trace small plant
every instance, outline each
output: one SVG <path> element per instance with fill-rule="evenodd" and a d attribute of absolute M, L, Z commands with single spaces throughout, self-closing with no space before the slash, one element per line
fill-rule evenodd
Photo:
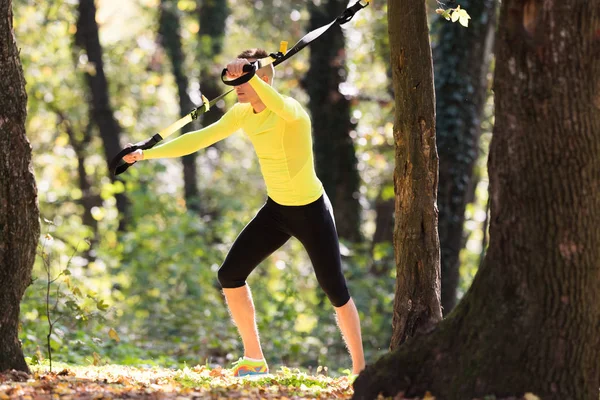
<path fill-rule="evenodd" d="M 45 312 L 48 325 L 48 331 L 46 337 L 46 341 L 50 372 L 52 372 L 52 354 L 51 339 L 57 323 L 65 317 L 71 317 L 83 321 L 87 321 L 93 317 L 97 317 L 97 311 L 90 311 L 83 305 L 85 298 L 89 299 L 94 303 L 97 310 L 103 313 L 110 307 L 102 299 L 98 299 L 94 294 L 88 293 L 84 295 L 79 287 L 71 281 L 71 272 L 69 268 L 73 259 L 78 252 L 79 248 L 79 243 L 76 247 L 73 253 L 69 258 L 65 267 L 53 276 L 52 260 L 50 254 L 47 250 L 47 247 L 54 239 L 50 233 L 46 233 L 41 245 L 40 254 L 46 275 L 45 294 Z M 115 330 L 111 328 L 109 331 L 110 338 L 118 342 L 119 338 Z M 64 283 L 68 290 L 61 290 Z M 52 221 L 45 220 L 48 224 L 52 224 Z M 53 286 L 57 286 L 55 290 Z"/>

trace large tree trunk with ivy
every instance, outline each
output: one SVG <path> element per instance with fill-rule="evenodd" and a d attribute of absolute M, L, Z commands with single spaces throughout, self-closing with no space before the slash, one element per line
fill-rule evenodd
<path fill-rule="evenodd" d="M 27 98 L 22 67 L 13 32 L 12 0 L 0 0 L 0 70 L 3 74 L 0 78 L 0 372 L 11 369 L 29 372 L 18 337 L 20 302 L 25 291 L 31 280 L 31 273 L 35 258 L 40 231 L 36 184 L 31 162 L 31 147 L 25 133 L 26 108 Z"/>
<path fill-rule="evenodd" d="M 340 92 L 340 84 L 345 81 L 347 73 L 345 67 L 346 61 L 344 36 L 340 27 L 336 26 L 317 41 L 313 42 L 310 49 L 310 66 L 304 84 L 310 98 L 309 105 L 312 118 L 316 170 L 332 203 L 335 214 L 338 233 L 341 238 L 354 242 L 361 241 L 359 191 L 360 179 L 357 168 L 357 160 L 351 132 L 354 128 L 350 114 L 350 100 Z M 313 30 L 330 22 L 342 13 L 347 6 L 347 1 L 337 0 L 329 0 L 318 6 L 309 1 L 310 19 L 309 29 Z"/>
<path fill-rule="evenodd" d="M 121 128 L 114 116 L 110 103 L 109 89 L 103 62 L 103 50 L 99 38 L 98 25 L 96 21 L 96 8 L 94 0 L 80 0 L 78 8 L 77 29 L 75 35 L 75 44 L 85 52 L 88 62 L 92 67 L 85 74 L 91 94 L 89 102 L 93 119 L 99 130 L 102 140 L 107 168 L 112 158 L 121 150 L 120 139 Z M 128 200 L 122 192 L 115 195 L 120 218 L 119 229 L 123 230 L 127 221 Z M 109 172 L 112 182 L 118 180 Z"/>
<path fill-rule="evenodd" d="M 450 400 L 480 398 L 490 394 L 502 398 L 531 392 L 543 399 L 597 400 L 600 383 L 600 322 L 600 114 L 600 1 L 559 0 L 507 1 L 502 1 L 498 35 L 495 80 L 496 120 L 488 165 L 490 180 L 491 213 L 489 251 L 469 290 L 453 312 L 431 332 L 417 337 L 368 367 L 355 382 L 355 399 L 373 399 L 380 392 L 393 396 L 402 391 L 409 398 L 429 391 L 436 397 Z"/>
<path fill-rule="evenodd" d="M 437 31 L 437 41 L 433 53 L 435 69 L 436 99 L 436 131 L 439 159 L 439 177 L 438 196 L 439 218 L 439 233 L 441 253 L 441 286 L 442 306 L 445 316 L 453 309 L 456 303 L 456 294 L 459 277 L 459 254 L 463 246 L 463 230 L 466 204 L 473 188 L 471 184 L 474 164 L 479 154 L 479 141 L 484 106 L 487 95 L 488 74 L 492 50 L 493 36 L 496 24 L 496 0 L 462 0 L 458 3 L 469 12 L 471 19 L 467 29 L 459 24 L 450 23 L 443 17 L 437 17 L 432 29 Z"/>
<path fill-rule="evenodd" d="M 433 82 L 433 69 L 425 4 L 422 0 L 415 4 L 407 0 L 389 0 L 388 5 L 388 24 L 395 99 L 395 121 L 394 125 L 395 155 L 394 185 L 395 195 L 395 211 L 394 246 L 397 275 L 395 294 L 391 349 L 395 348 L 420 331 L 427 330 L 441 320 L 440 292 L 439 251 L 436 202 L 438 167 L 435 134 L 435 98 Z"/>

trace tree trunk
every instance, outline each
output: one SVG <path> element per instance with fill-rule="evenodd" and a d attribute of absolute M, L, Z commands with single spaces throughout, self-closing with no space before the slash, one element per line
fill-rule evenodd
<path fill-rule="evenodd" d="M 85 168 L 85 164 L 87 153 L 92 137 L 92 124 L 90 120 L 85 129 L 81 129 L 79 125 L 74 125 L 70 119 L 66 116 L 65 112 L 59 109 L 58 105 L 50 101 L 45 105 L 56 114 L 57 118 L 56 126 L 63 126 L 65 131 L 69 137 L 69 141 L 75 153 L 77 160 L 78 181 L 82 196 L 79 202 L 83 208 L 82 222 L 93 230 L 95 237 L 91 239 L 92 243 L 97 242 L 98 226 L 98 221 L 93 218 L 92 211 L 93 207 L 99 207 L 103 204 L 100 196 L 93 193 L 92 188 L 88 174 Z M 86 258 L 90 259 L 89 251 L 94 246 L 90 246 Z"/>
<path fill-rule="evenodd" d="M 359 190 L 360 179 L 357 168 L 357 160 L 353 143 L 350 133 L 354 128 L 350 116 L 350 102 L 339 90 L 340 84 L 344 82 L 346 77 L 345 60 L 345 40 L 341 28 L 336 26 L 317 41 L 312 43 L 310 49 L 310 68 L 304 81 L 304 85 L 310 98 L 309 104 L 312 120 L 316 170 L 332 202 L 335 214 L 338 233 L 341 238 L 354 242 L 361 242 Z M 310 31 L 330 22 L 342 13 L 347 5 L 347 1 L 329 0 L 317 7 L 309 1 L 310 19 Z"/>
<path fill-rule="evenodd" d="M 495 74 L 496 120 L 488 164 L 491 202 L 490 243 L 483 266 L 478 272 L 471 287 L 453 312 L 430 333 L 417 337 L 367 368 L 355 382 L 355 399 L 373 399 L 378 394 L 416 396 L 429 391 L 436 397 L 450 400 L 478 398 L 492 394 L 497 397 L 520 396 L 529 391 L 544 399 L 597 400 L 600 383 L 600 263 L 600 88 L 600 1 L 558 0 L 505 1 L 501 5 Z"/>
<path fill-rule="evenodd" d="M 96 14 L 96 7 L 93 0 L 80 0 L 78 9 L 77 30 L 75 34 L 75 44 L 85 51 L 89 62 L 93 67 L 93 72 L 89 71 L 85 74 L 91 93 L 90 106 L 95 123 L 99 129 L 104 148 L 106 162 L 108 167 L 110 161 L 121 149 L 119 137 L 121 129 L 113 114 L 109 99 L 109 90 L 102 59 L 103 51 L 99 39 L 98 25 L 95 18 Z M 127 199 L 122 192 L 115 195 L 118 210 L 121 218 L 119 227 L 122 231 L 126 224 L 128 203 Z M 114 183 L 117 179 L 109 173 L 111 179 Z"/>
<path fill-rule="evenodd" d="M 89 238 L 89 246 L 81 255 L 91 262 L 96 259 L 96 246 L 99 240 L 98 221 L 93 217 L 92 208 L 102 206 L 102 197 L 94 192 L 88 174 L 85 168 L 85 164 L 87 153 L 92 137 L 92 123 L 90 120 L 83 130 L 80 140 L 74 127 L 68 119 L 62 113 L 58 111 L 59 123 L 65 123 L 65 129 L 69 137 L 69 140 L 77 158 L 78 181 L 82 196 L 79 203 L 83 208 L 82 222 L 93 230 L 93 237 Z"/>
<path fill-rule="evenodd" d="M 203 0 L 199 10 L 198 16 L 200 28 L 198 34 L 198 57 L 200 89 L 202 94 L 210 100 L 217 97 L 225 91 L 224 87 L 220 83 L 220 76 L 223 66 L 214 61 L 216 57 L 222 53 L 227 18 L 229 15 L 229 9 L 226 1 L 216 0 Z M 217 105 L 208 112 L 201 115 L 201 121 L 203 126 L 208 126 L 220 119 L 224 113 Z M 205 206 L 203 207 L 203 214 L 209 214 L 213 220 L 217 218 L 219 210 Z M 215 143 L 210 147 L 219 148 L 220 143 Z"/>
<path fill-rule="evenodd" d="M 185 57 L 183 53 L 180 33 L 181 27 L 177 6 L 177 2 L 172 0 L 161 0 L 159 18 L 159 28 L 160 42 L 165 49 L 171 62 L 173 74 L 177 85 L 180 111 L 181 117 L 186 115 L 195 107 L 188 94 L 188 88 L 189 82 L 184 69 Z M 182 157 L 183 168 L 184 188 L 184 195 L 187 209 L 197 213 L 200 211 L 200 204 L 197 173 L 195 159 L 196 161 L 196 153 Z M 184 134 L 192 130 L 195 124 L 189 124 L 185 127 L 180 132 Z"/>
<path fill-rule="evenodd" d="M 225 91 L 219 83 L 222 67 L 213 61 L 222 51 L 227 17 L 229 16 L 229 9 L 226 1 L 216 0 L 203 0 L 198 16 L 200 25 L 199 34 L 199 58 L 201 91 L 209 100 L 217 97 Z M 218 107 L 213 107 L 209 112 L 202 115 L 203 124 L 207 126 L 215 122 L 220 119 L 223 113 Z"/>
<path fill-rule="evenodd" d="M 25 81 L 13 30 L 12 0 L 0 0 L 0 70 L 2 74 L 0 81 L 0 371 L 14 369 L 29 372 L 18 337 L 20 302 L 25 291 L 31 280 L 31 273 L 35 258 L 40 231 L 36 184 L 31 162 L 31 147 L 25 133 L 27 95 L 25 91 Z"/>
<path fill-rule="evenodd" d="M 396 167 L 394 172 L 395 208 L 394 248 L 395 252 L 397 275 L 391 348 L 395 348 L 421 330 L 428 330 L 441 319 L 440 296 L 439 243 L 438 239 L 436 198 L 438 170 L 438 161 L 435 137 L 435 100 L 431 52 L 424 0 L 416 4 L 407 0 L 389 0 L 388 5 L 388 19 L 396 110 L 394 129 Z"/>
<path fill-rule="evenodd" d="M 436 131 L 439 159 L 439 181 L 438 196 L 439 218 L 439 233 L 441 253 L 441 283 L 442 307 L 445 315 L 453 309 L 456 303 L 456 293 L 459 277 L 459 254 L 462 248 L 464 217 L 474 165 L 479 153 L 478 148 L 483 112 L 487 91 L 488 74 L 492 48 L 493 36 L 496 24 L 496 0 L 461 0 L 460 5 L 469 12 L 471 19 L 467 30 L 459 24 L 448 23 L 446 19 L 438 17 L 433 28 L 438 30 L 438 42 L 433 51 L 435 70 L 436 96 Z"/>

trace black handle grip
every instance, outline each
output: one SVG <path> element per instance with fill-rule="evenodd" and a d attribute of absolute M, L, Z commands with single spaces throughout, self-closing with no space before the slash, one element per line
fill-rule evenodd
<path fill-rule="evenodd" d="M 247 82 L 254 76 L 256 72 L 259 67 L 257 62 L 252 63 L 243 65 L 243 71 L 247 73 L 233 80 L 226 80 L 225 78 L 228 71 L 225 67 L 222 72 L 221 77 L 223 83 L 229 86 L 237 86 L 243 84 Z"/>
<path fill-rule="evenodd" d="M 153 147 L 159 142 L 163 140 L 160 134 L 156 134 L 149 139 L 137 143 L 120 151 L 111 161 L 109 165 L 110 172 L 112 172 L 115 176 L 120 174 L 126 171 L 129 167 L 136 162 L 130 164 L 123 161 L 122 160 L 123 157 L 139 149 L 144 150 L 149 149 Z"/>

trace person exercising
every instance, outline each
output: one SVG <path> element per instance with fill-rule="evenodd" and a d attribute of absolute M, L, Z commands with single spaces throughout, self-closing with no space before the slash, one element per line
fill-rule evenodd
<path fill-rule="evenodd" d="M 254 146 L 267 189 L 267 199 L 263 206 L 236 238 L 218 272 L 218 277 L 231 315 L 242 339 L 245 356 L 234 363 L 233 372 L 235 376 L 268 374 L 269 370 L 261 348 L 251 292 L 246 280 L 250 273 L 264 260 L 294 236 L 300 241 L 308 253 L 320 286 L 334 307 L 339 327 L 352 359 L 352 374 L 358 374 L 365 366 L 359 316 L 342 272 L 338 238 L 331 204 L 315 171 L 312 144 L 311 122 L 308 114 L 295 99 L 279 94 L 273 87 L 274 69 L 271 64 L 259 69 L 249 81 L 235 87 L 238 102 L 215 123 L 148 150 L 138 150 L 122 158 L 128 163 L 151 159 L 180 157 L 207 147 L 242 129 Z M 227 66 L 227 78 L 232 79 L 240 77 L 246 64 L 269 55 L 263 49 L 251 49 L 243 52 Z"/>

